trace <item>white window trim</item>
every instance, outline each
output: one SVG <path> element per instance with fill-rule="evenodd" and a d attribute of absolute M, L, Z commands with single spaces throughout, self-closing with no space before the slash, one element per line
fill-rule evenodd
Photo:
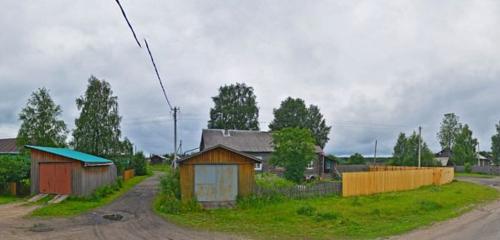
<path fill-rule="evenodd" d="M 263 169 L 263 166 L 262 161 L 261 163 L 257 163 L 255 164 L 255 168 L 253 169 L 258 170 L 259 170 L 259 171 Z M 255 156 L 257 159 L 262 160 L 262 157 L 260 156 Z"/>
<path fill-rule="evenodd" d="M 312 161 L 307 165 L 306 169 L 310 170 L 314 169 L 314 161 Z"/>

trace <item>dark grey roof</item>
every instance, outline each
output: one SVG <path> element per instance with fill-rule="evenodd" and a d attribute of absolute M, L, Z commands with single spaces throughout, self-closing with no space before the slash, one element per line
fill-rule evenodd
<path fill-rule="evenodd" d="M 452 153 L 452 151 L 448 148 L 446 148 L 444 149 L 439 152 L 435 154 L 435 157 L 451 157 Z"/>
<path fill-rule="evenodd" d="M 0 153 L 4 153 L 15 154 L 19 153 L 19 151 L 16 145 L 16 138 L 8 138 L 6 139 L 0 139 Z"/>
<path fill-rule="evenodd" d="M 272 143 L 272 133 L 263 131 L 241 130 L 233 130 L 211 129 L 204 129 L 202 132 L 202 137 L 200 147 L 200 151 L 217 145 L 224 145 L 238 151 L 245 152 L 273 152 L 274 150 Z M 321 154 L 322 149 L 318 146 L 316 146 L 316 152 Z"/>
<path fill-rule="evenodd" d="M 183 162 L 194 157 L 217 148 L 222 148 L 235 153 L 241 155 L 250 159 L 256 162 L 261 163 L 261 160 L 252 155 L 248 154 L 246 154 L 237 150 L 224 145 L 219 144 L 209 148 L 207 148 L 202 151 L 198 152 L 177 160 L 178 163 Z"/>

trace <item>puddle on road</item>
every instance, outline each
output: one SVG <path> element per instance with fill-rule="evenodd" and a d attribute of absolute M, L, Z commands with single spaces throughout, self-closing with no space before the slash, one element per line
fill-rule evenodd
<path fill-rule="evenodd" d="M 115 221 L 119 221 L 123 219 L 123 215 L 116 213 L 112 214 L 108 214 L 101 216 L 105 219 Z"/>

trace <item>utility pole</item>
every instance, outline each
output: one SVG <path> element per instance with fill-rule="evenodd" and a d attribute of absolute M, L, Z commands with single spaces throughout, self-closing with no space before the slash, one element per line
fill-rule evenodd
<path fill-rule="evenodd" d="M 174 127 L 174 149 L 173 162 L 174 170 L 177 166 L 177 161 L 176 163 L 177 157 L 177 113 L 179 110 L 178 106 L 173 108 Z"/>
<path fill-rule="evenodd" d="M 377 152 L 377 140 L 375 140 L 374 156 L 374 160 L 373 163 L 376 164 Z"/>
<path fill-rule="evenodd" d="M 418 144 L 418 166 L 420 169 L 421 165 L 421 132 L 422 128 L 423 127 L 419 126 L 419 133 L 418 137 L 419 135 Z"/>

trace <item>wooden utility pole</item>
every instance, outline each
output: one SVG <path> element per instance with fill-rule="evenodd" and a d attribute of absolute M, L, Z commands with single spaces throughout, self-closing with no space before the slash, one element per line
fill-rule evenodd
<path fill-rule="evenodd" d="M 374 158 L 373 163 L 376 164 L 377 152 L 377 140 L 375 140 L 374 156 Z"/>
<path fill-rule="evenodd" d="M 173 161 L 173 165 L 175 169 L 177 166 L 177 161 L 176 163 L 177 157 L 177 113 L 179 110 L 178 106 L 173 108 L 174 127 L 174 146 Z"/>
<path fill-rule="evenodd" d="M 421 165 L 421 131 L 422 127 L 420 125 L 419 128 L 419 132 L 418 137 L 419 135 L 418 144 L 418 166 L 420 169 Z"/>

